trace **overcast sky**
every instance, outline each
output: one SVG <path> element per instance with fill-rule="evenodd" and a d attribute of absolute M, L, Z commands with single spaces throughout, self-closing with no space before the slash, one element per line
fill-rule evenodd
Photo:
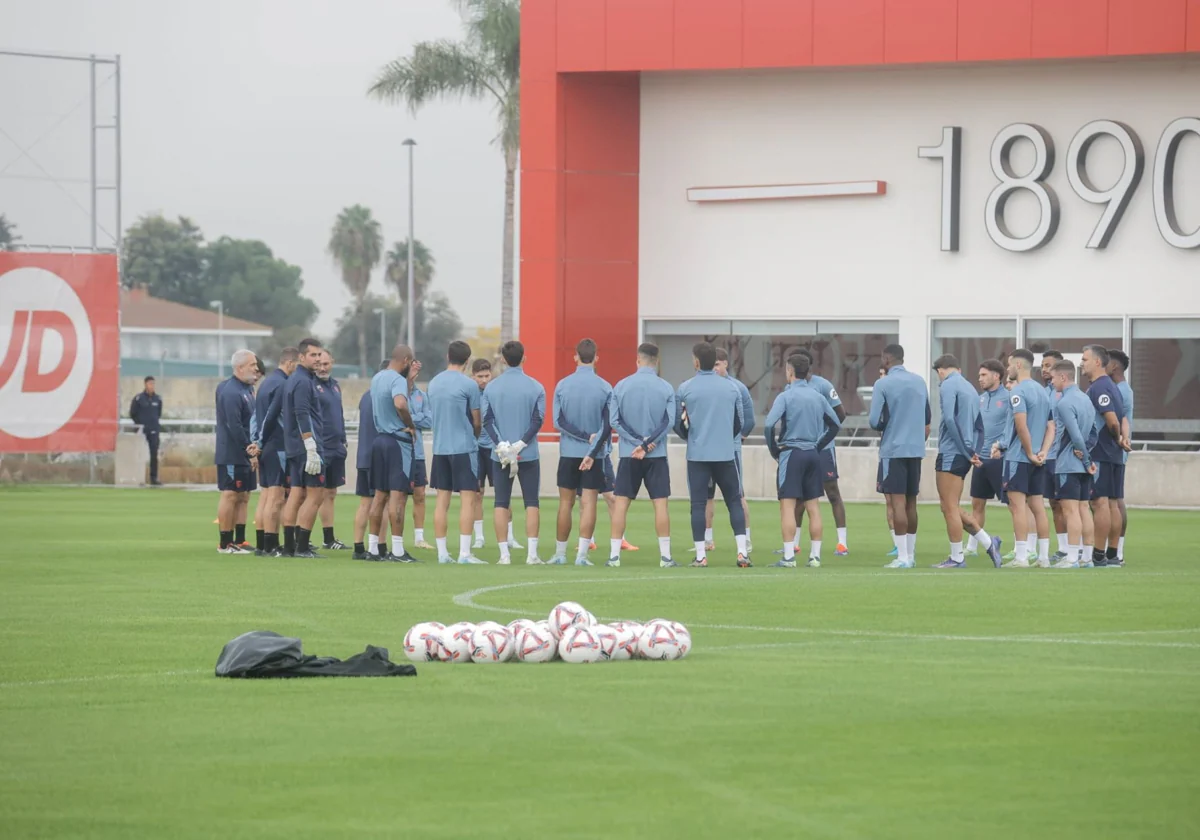
<path fill-rule="evenodd" d="M 444 0 L 0 0 L 0 48 L 122 55 L 124 227 L 151 211 L 192 217 L 211 240 L 223 235 L 264 240 L 279 257 L 302 267 L 306 292 L 321 308 L 317 329 L 328 332 L 349 298 L 325 249 L 333 219 L 342 207 L 360 202 L 373 209 L 389 245 L 407 235 L 407 163 L 401 141 L 410 135 L 417 140 L 416 236 L 431 248 L 437 261 L 436 287 L 446 293 L 468 326 L 498 324 L 504 160 L 492 141 L 497 127 L 488 103 L 434 104 L 412 118 L 403 107 L 383 105 L 363 95 L 381 66 L 423 40 L 459 37 L 459 18 Z M 0 211 L 17 224 L 25 243 L 88 243 L 88 65 L 0 57 Z M 101 87 L 112 71 L 102 67 L 98 76 L 100 122 L 112 114 L 112 85 Z M 112 179 L 111 147 L 102 144 L 98 169 L 102 181 Z M 102 227 L 114 230 L 113 208 L 102 204 L 97 216 Z M 68 181 L 58 186 L 30 179 L 47 173 Z M 36 141 L 28 159 L 19 152 Z M 372 285 L 383 290 L 381 270 Z"/>

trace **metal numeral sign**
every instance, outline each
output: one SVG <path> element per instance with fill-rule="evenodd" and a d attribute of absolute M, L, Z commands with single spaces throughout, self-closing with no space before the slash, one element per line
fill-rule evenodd
<path fill-rule="evenodd" d="M 992 141 L 990 152 L 991 169 L 997 183 L 988 196 L 985 207 L 985 226 L 993 243 L 1011 252 L 1033 251 L 1049 243 L 1057 233 L 1061 212 L 1059 198 L 1046 180 L 1055 166 L 1056 153 L 1053 139 L 1043 127 L 1028 123 L 1016 123 L 1003 128 Z M 1085 201 L 1105 206 L 1099 220 L 1085 247 L 1103 250 L 1109 244 L 1145 171 L 1145 154 L 1141 140 L 1132 128 L 1114 120 L 1095 120 L 1081 127 L 1069 144 L 1066 157 L 1067 177 L 1074 192 Z M 1169 123 L 1158 142 L 1152 176 L 1154 215 L 1159 232 L 1167 243 L 1180 249 L 1200 249 L 1200 227 L 1185 233 L 1177 216 L 1174 195 L 1176 161 L 1182 140 L 1190 133 L 1200 138 L 1200 117 L 1184 117 Z M 944 126 L 940 145 L 918 148 L 918 157 L 942 161 L 940 248 L 944 251 L 959 251 L 962 128 L 958 126 Z M 1105 136 L 1115 139 L 1122 149 L 1124 165 L 1121 175 L 1110 188 L 1098 188 L 1089 177 L 1086 157 L 1095 140 Z M 1034 231 L 1025 237 L 1014 237 L 1006 223 L 1005 206 L 1011 197 L 1022 190 L 1033 195 L 1039 204 L 1039 221 Z M 1013 147 L 1024 140 L 1034 149 L 1034 163 L 1029 172 L 1015 173 L 1010 160 Z"/>

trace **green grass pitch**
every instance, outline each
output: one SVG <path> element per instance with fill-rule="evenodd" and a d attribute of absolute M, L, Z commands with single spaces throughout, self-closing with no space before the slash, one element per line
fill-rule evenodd
<path fill-rule="evenodd" d="M 779 538 L 775 505 L 752 505 L 757 569 L 737 571 L 724 508 L 718 507 L 717 551 L 709 569 L 659 570 L 648 503 L 635 504 L 628 538 L 643 548 L 619 569 L 560 567 L 357 564 L 345 554 L 316 562 L 216 555 L 215 493 L 11 488 L 0 492 L 0 837 L 211 838 L 996 838 L 1200 837 L 1200 513 L 1133 511 L 1124 570 L 993 570 L 985 558 L 964 571 L 932 571 L 947 549 L 937 508 L 923 507 L 917 571 L 884 571 L 889 542 L 880 505 L 850 509 L 851 558 L 834 558 L 831 520 L 824 569 L 766 569 Z M 564 665 L 421 665 L 416 679 L 244 681 L 214 679 L 212 666 L 224 642 L 249 629 L 301 636 L 309 653 L 347 657 L 369 643 L 388 647 L 400 661 L 402 633 L 415 621 L 537 618 L 564 599 L 578 600 L 600 617 L 675 618 L 693 629 L 694 651 L 683 662 Z M 672 506 L 676 559 L 689 560 L 686 506 Z M 340 499 L 338 535 L 349 541 L 355 499 Z M 541 554 L 550 555 L 555 502 L 546 502 Z M 1011 542 L 1007 515 L 995 508 L 988 529 Z M 597 541 L 609 538 L 603 511 Z"/>

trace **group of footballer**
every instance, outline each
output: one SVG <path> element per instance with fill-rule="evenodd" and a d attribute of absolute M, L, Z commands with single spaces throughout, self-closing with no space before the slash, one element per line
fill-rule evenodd
<path fill-rule="evenodd" d="M 402 344 L 383 363 L 359 403 L 353 558 L 368 561 L 417 562 L 403 541 L 408 499 L 413 505 L 414 549 L 432 550 L 424 535 L 426 487 L 435 490 L 434 539 L 439 563 L 483 564 L 473 552 L 484 545 L 483 504 L 485 484 L 493 485 L 495 535 L 503 565 L 517 548 L 510 512 L 515 481 L 519 482 L 525 510 L 526 564 L 567 564 L 575 506 L 580 509 L 575 565 L 589 566 L 600 498 L 605 498 L 612 526 L 606 566 L 620 566 L 627 514 L 643 487 L 652 501 L 661 567 L 675 567 L 670 538 L 667 436 L 672 431 L 684 440 L 695 568 L 708 566 L 715 492 L 720 487 L 735 537 L 737 567 L 752 567 L 749 516 L 742 477 L 741 445 L 756 425 L 749 389 L 729 373 L 727 352 L 703 341 L 693 347 L 694 375 L 676 389 L 658 375 L 658 347 L 647 342 L 636 349 L 636 372 L 612 386 L 596 373 L 597 343 L 585 338 L 575 348 L 576 371 L 556 384 L 551 400 L 552 424 L 559 434 L 558 503 L 555 549 L 548 561 L 539 558 L 540 476 L 538 437 L 546 416 L 546 389 L 523 371 L 524 347 L 514 340 L 500 348 L 506 369 L 498 375 L 461 340 L 449 343 L 446 368 L 422 390 L 415 385 L 422 363 Z M 1024 348 L 979 366 L 977 393 L 950 354 L 936 360 L 941 415 L 936 462 L 937 486 L 951 551 L 938 568 L 960 568 L 982 548 L 996 566 L 1121 566 L 1125 525 L 1124 476 L 1133 407 L 1125 354 L 1089 344 L 1082 355 L 1087 394 L 1077 385 L 1075 366 L 1054 349 L 1041 353 L 1040 382 L 1034 382 L 1034 354 Z M 216 390 L 220 552 L 317 558 L 311 534 L 320 515 L 324 550 L 349 549 L 333 535 L 333 497 L 346 480 L 346 436 L 340 388 L 330 374 L 333 358 L 314 338 L 282 352 L 278 366 L 253 393 L 263 365 L 249 350 L 234 354 L 233 375 Z M 846 416 L 833 384 L 812 372 L 812 354 L 800 348 L 786 359 L 787 386 L 775 399 L 765 421 L 766 444 L 775 460 L 783 546 L 776 567 L 795 567 L 805 513 L 810 537 L 807 566 L 820 566 L 823 529 L 819 499 L 829 498 L 837 532 L 836 555 L 848 555 L 845 509 L 838 486 L 835 438 Z M 903 347 L 888 345 L 871 399 L 869 423 L 881 433 L 877 489 L 884 497 L 895 548 L 890 568 L 914 567 L 920 473 L 932 416 L 926 380 L 905 369 Z M 1002 558 L 1001 541 L 984 531 L 987 501 L 996 498 L 1010 506 L 1016 548 Z M 248 493 L 261 485 L 256 518 L 257 546 L 243 541 Z M 449 510 L 454 494 L 460 496 L 457 554 L 449 545 Z M 1045 499 L 1050 501 L 1059 551 L 1051 557 Z M 970 513 L 959 505 L 967 473 L 972 472 Z M 423 435 L 432 433 L 432 459 L 427 470 Z M 614 435 L 619 455 L 615 472 L 610 461 Z"/>

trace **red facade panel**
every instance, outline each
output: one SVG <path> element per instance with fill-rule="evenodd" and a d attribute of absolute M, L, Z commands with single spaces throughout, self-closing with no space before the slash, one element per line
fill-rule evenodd
<path fill-rule="evenodd" d="M 813 60 L 813 0 L 743 0 L 743 54 L 742 62 L 744 67 L 795 67 L 809 65 Z"/>
<path fill-rule="evenodd" d="M 884 59 L 886 63 L 926 63 L 955 61 L 957 56 L 957 12 L 958 0 L 885 0 Z"/>
<path fill-rule="evenodd" d="M 567 262 L 565 269 L 566 292 L 562 354 L 567 372 L 573 368 L 572 356 L 576 342 L 587 336 L 598 343 L 598 373 L 612 383 L 634 372 L 636 361 L 637 333 L 637 266 L 633 263 L 583 263 Z"/>
<path fill-rule="evenodd" d="M 521 74 L 523 79 L 553 80 L 556 70 L 556 0 L 523 0 L 521 12 Z"/>
<path fill-rule="evenodd" d="M 560 72 L 585 71 L 597 71 L 605 69 L 605 50 L 606 46 L 605 29 L 605 0 L 563 0 L 557 4 L 557 67 Z"/>
<path fill-rule="evenodd" d="M 607 0 L 605 29 L 606 47 L 606 66 L 608 70 L 664 70 L 673 67 L 674 0 Z"/>
<path fill-rule="evenodd" d="M 1200 0 L 1189 0 L 1187 12 L 1187 24 L 1186 47 L 1189 51 L 1195 51 L 1200 52 Z"/>
<path fill-rule="evenodd" d="M 1010 60 L 1030 58 L 1031 52 L 1032 0 L 958 0 L 958 61 Z"/>
<path fill-rule="evenodd" d="M 821 66 L 840 66 L 884 63 L 884 0 L 814 0 L 813 24 L 814 28 L 813 53 L 814 64 Z"/>
<path fill-rule="evenodd" d="M 1062 58 L 1104 55 L 1107 50 L 1108 26 L 1108 0 L 1033 0 L 1032 13 L 1031 53 L 1034 58 Z"/>
<path fill-rule="evenodd" d="M 561 259 L 561 242 L 559 234 L 564 216 L 562 212 L 562 173 L 554 170 L 526 170 L 522 172 L 521 190 L 522 194 L 520 235 L 520 252 L 522 259 L 545 260 Z"/>
<path fill-rule="evenodd" d="M 636 173 L 639 169 L 640 143 L 639 125 L 640 103 L 640 80 L 636 74 L 605 74 L 601 76 L 574 76 L 566 86 L 564 94 L 565 120 L 565 149 L 564 168 L 569 171 Z"/>
<path fill-rule="evenodd" d="M 521 90 L 521 146 L 522 168 L 528 170 L 546 170 L 560 168 L 559 111 L 557 89 L 558 83 L 553 77 L 548 81 L 524 81 Z"/>
<path fill-rule="evenodd" d="M 742 0 L 685 0 L 676 2 L 674 12 L 674 66 L 678 69 L 712 69 L 737 68 L 742 66 Z"/>
<path fill-rule="evenodd" d="M 601 173 L 567 172 L 565 181 L 564 208 L 567 218 L 564 258 L 568 260 L 623 261 L 635 262 L 638 257 L 638 180 L 636 175 Z"/>
<path fill-rule="evenodd" d="M 1108 51 L 1109 55 L 1174 53 L 1186 51 L 1187 0 L 1109 0 L 1109 24 Z"/>

